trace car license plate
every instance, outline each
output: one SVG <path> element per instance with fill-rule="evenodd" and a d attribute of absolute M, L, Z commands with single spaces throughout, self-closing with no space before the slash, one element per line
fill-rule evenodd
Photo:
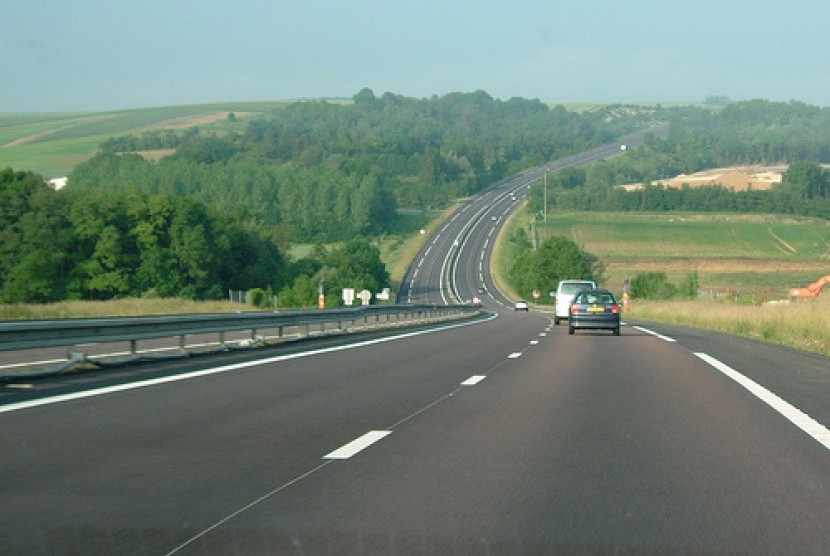
<path fill-rule="evenodd" d="M 589 307 L 588 310 L 588 312 L 594 313 L 605 312 L 605 308 L 603 307 Z"/>

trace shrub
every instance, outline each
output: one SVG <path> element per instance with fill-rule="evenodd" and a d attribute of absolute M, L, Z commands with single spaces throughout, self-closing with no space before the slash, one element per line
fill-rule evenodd
<path fill-rule="evenodd" d="M 676 287 L 669 281 L 665 272 L 648 271 L 637 273 L 631 282 L 631 293 L 632 297 L 642 299 L 670 299 L 676 294 Z"/>

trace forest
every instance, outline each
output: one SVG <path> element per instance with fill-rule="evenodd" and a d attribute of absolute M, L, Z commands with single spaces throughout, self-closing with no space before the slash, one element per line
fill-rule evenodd
<path fill-rule="evenodd" d="M 110 299 L 120 297 L 176 297 L 192 299 L 222 299 L 229 290 L 263 289 L 264 306 L 276 295 L 285 306 L 317 306 L 317 282 L 323 278 L 332 292 L 348 286 L 375 292 L 389 286 L 389 275 L 380 258 L 379 250 L 365 238 L 355 238 L 329 251 L 321 247 L 304 259 L 292 262 L 285 256 L 288 246 L 275 228 L 264 226 L 240 207 L 229 214 L 187 196 L 148 195 L 138 192 L 103 192 L 53 191 L 37 173 L 0 170 L 0 303 L 41 303 L 67 299 Z M 340 304 L 339 295 L 327 296 L 328 305 Z"/>
<path fill-rule="evenodd" d="M 551 108 L 537 100 L 514 98 L 503 102 L 482 92 L 453 94 L 427 99 L 415 99 L 387 93 L 377 98 L 370 89 L 362 89 L 348 104 L 317 101 L 295 103 L 273 111 L 269 117 L 251 121 L 243 134 L 207 135 L 194 130 L 175 138 L 168 132 L 147 133 L 140 137 L 115 138 L 105 142 L 99 155 L 75 167 L 69 176 L 69 188 L 86 191 L 140 191 L 146 194 L 190 195 L 224 211 L 243 205 L 267 226 L 284 226 L 299 242 L 342 241 L 357 235 L 374 235 L 396 231 L 400 224 L 399 209 L 420 210 L 446 207 L 453 199 L 476 193 L 508 174 L 609 141 L 641 125 L 637 118 L 604 110 L 582 115 L 560 107 Z M 175 154 L 154 163 L 143 159 L 136 150 L 175 146 Z"/>

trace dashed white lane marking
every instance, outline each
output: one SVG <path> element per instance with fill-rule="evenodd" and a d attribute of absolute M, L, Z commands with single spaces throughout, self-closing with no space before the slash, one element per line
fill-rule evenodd
<path fill-rule="evenodd" d="M 324 456 L 323 459 L 348 459 L 368 447 L 390 434 L 393 431 L 371 431 Z"/>
<path fill-rule="evenodd" d="M 695 355 L 739 384 L 794 424 L 830 451 L 830 431 L 826 427 L 773 393 L 722 362 L 704 353 L 695 353 Z"/>
<path fill-rule="evenodd" d="M 523 353 L 519 352 L 513 352 L 515 353 L 511 353 L 508 357 L 508 359 L 517 359 L 521 357 Z"/>
<path fill-rule="evenodd" d="M 530 343 L 530 345 L 538 345 L 539 343 L 539 341 L 537 340 L 531 340 Z"/>
<path fill-rule="evenodd" d="M 636 329 L 656 337 L 667 342 L 676 342 L 676 340 L 672 338 L 639 326 L 632 326 Z"/>
<path fill-rule="evenodd" d="M 460 384 L 464 386 L 472 386 L 477 384 L 486 378 L 486 375 L 474 375 L 469 378 L 461 383 Z"/>

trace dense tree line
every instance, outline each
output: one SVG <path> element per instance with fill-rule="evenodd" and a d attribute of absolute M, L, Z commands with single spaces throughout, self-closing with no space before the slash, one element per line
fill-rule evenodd
<path fill-rule="evenodd" d="M 548 205 L 578 210 L 631 211 L 639 210 L 656 211 L 674 210 L 779 213 L 830 218 L 830 173 L 820 165 L 830 162 L 830 109 L 822 109 L 796 102 L 776 104 L 765 100 L 731 104 L 721 110 L 710 110 L 687 108 L 662 111 L 662 117 L 671 123 L 669 137 L 662 139 L 650 136 L 643 147 L 628 151 L 625 156 L 595 164 L 588 168 L 568 169 L 548 177 Z M 669 188 L 651 184 L 655 180 L 717 167 L 750 164 L 788 164 L 792 164 L 781 182 L 768 191 L 735 191 L 721 186 Z M 537 187 L 531 194 L 532 209 L 541 210 L 543 192 Z M 614 186 L 626 183 L 644 183 L 642 190 L 627 191 Z"/>
<path fill-rule="evenodd" d="M 46 302 L 67 299 L 105 299 L 122 296 L 177 296 L 200 299 L 224 297 L 228 288 L 245 289 L 255 286 L 281 287 L 289 276 L 285 258 L 281 252 L 279 239 L 240 210 L 235 213 L 224 213 L 191 198 L 162 195 L 148 196 L 138 192 L 122 193 L 55 191 L 48 187 L 41 176 L 28 172 L 16 172 L 8 168 L 0 173 L 0 302 Z"/>
<path fill-rule="evenodd" d="M 387 93 L 379 97 L 367 88 L 354 95 L 352 103 L 298 102 L 275 111 L 267 117 L 250 122 L 245 132 L 221 136 L 192 132 L 176 136 L 168 132 L 107 140 L 100 154 L 72 170 L 68 186 L 75 190 L 128 191 L 138 190 L 146 194 L 191 195 L 224 211 L 242 204 L 266 225 L 283 225 L 303 241 L 329 241 L 393 231 L 400 222 L 397 207 L 420 209 L 441 208 L 457 197 L 476 193 L 509 173 L 607 141 L 635 126 L 634 119 L 606 112 L 581 115 L 535 101 L 516 98 L 501 102 L 483 92 L 454 94 L 426 99 L 415 99 Z M 124 151 L 175 146 L 176 154 L 155 163 Z"/>
<path fill-rule="evenodd" d="M 389 276 L 377 250 L 367 239 L 355 238 L 328 252 L 320 246 L 307 258 L 292 263 L 284 254 L 288 243 L 279 228 L 264 227 L 242 207 L 227 213 L 186 196 L 148 195 L 136 191 L 109 193 L 50 189 L 40 175 L 8 169 L 0 171 L 0 302 L 49 302 L 67 299 L 104 299 L 147 296 L 216 299 L 226 296 L 228 291 L 256 288 L 278 295 L 281 306 L 316 306 L 317 283 L 323 280 L 328 291 L 327 305 L 341 305 L 340 291 L 345 286 L 376 293 L 389 286 Z"/>
<path fill-rule="evenodd" d="M 619 187 L 603 186 L 569 185 L 568 180 L 583 171 L 578 170 L 566 172 L 549 180 L 547 196 L 548 209 L 552 207 L 571 210 L 628 211 L 683 211 L 782 214 L 830 218 L 830 172 L 816 163 L 802 162 L 793 164 L 784 174 L 782 182 L 773 186 L 770 190 L 758 190 L 736 191 L 719 185 L 698 187 L 686 185 L 676 188 L 646 183 L 638 190 L 627 190 Z M 531 209 L 537 211 L 543 210 L 542 188 L 537 186 L 531 193 Z"/>

